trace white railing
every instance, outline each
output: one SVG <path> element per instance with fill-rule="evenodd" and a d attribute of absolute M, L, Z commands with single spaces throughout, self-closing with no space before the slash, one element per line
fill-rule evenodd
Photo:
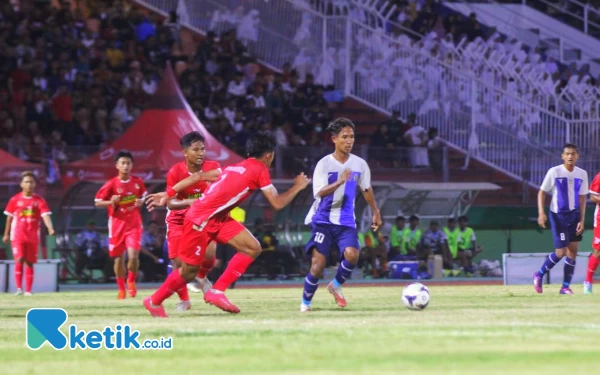
<path fill-rule="evenodd" d="M 536 184 L 540 183 L 546 170 L 558 162 L 556 152 L 565 141 L 578 141 L 583 149 L 600 139 L 600 131 L 590 137 L 594 129 L 587 121 L 575 124 L 517 96 L 499 89 L 485 81 L 442 61 L 427 50 L 415 48 L 408 38 L 392 38 L 347 16 L 327 16 L 300 0 L 267 1 L 262 0 L 244 1 L 240 7 L 227 7 L 232 3 L 215 0 L 182 0 L 178 8 L 187 10 L 187 25 L 201 31 L 220 32 L 234 28 L 251 53 L 268 66 L 278 70 L 288 61 L 303 75 L 311 72 L 320 83 L 333 83 L 347 95 L 387 113 L 397 108 L 405 119 L 411 113 L 416 113 L 423 127 L 437 127 L 442 137 L 452 144 L 516 177 Z M 164 13 L 177 8 L 173 1 L 163 0 L 137 1 L 143 4 L 151 5 Z M 552 148 L 555 152 L 551 153 L 544 148 Z M 575 132 L 572 125 L 578 126 Z"/>
<path fill-rule="evenodd" d="M 600 37 L 600 11 L 594 8 L 587 3 L 582 2 L 575 0 L 560 1 L 544 0 L 522 0 L 523 4 L 534 7 L 540 3 L 544 4 L 551 8 L 556 12 L 560 13 L 561 17 L 565 18 L 563 22 L 567 23 L 571 26 L 577 28 L 587 34 L 591 34 L 597 37 Z M 569 5 L 568 8 L 562 5 Z M 567 18 L 570 22 L 567 22 Z"/>

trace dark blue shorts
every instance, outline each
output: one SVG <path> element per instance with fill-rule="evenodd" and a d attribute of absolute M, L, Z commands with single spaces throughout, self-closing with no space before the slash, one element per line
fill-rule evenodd
<path fill-rule="evenodd" d="M 554 244 L 556 249 L 567 247 L 570 242 L 580 242 L 582 239 L 582 235 L 577 236 L 576 231 L 577 225 L 581 218 L 579 210 L 575 210 L 567 213 L 559 213 L 549 212 L 549 218 L 552 230 Z"/>
<path fill-rule="evenodd" d="M 306 246 L 306 251 L 309 258 L 312 256 L 312 249 L 314 248 L 328 259 L 330 255 L 331 250 L 334 246 L 338 248 L 340 252 L 340 260 L 343 256 L 343 252 L 345 248 L 350 247 L 360 249 L 357 229 L 341 225 L 325 224 L 316 224 L 312 223 L 312 234 L 310 239 Z"/>

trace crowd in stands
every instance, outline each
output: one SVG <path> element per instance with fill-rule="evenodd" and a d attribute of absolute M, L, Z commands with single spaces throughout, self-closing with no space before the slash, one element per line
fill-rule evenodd
<path fill-rule="evenodd" d="M 116 140 L 147 106 L 149 97 L 155 92 L 167 60 L 177 66 L 182 90 L 197 115 L 214 135 L 234 149 L 243 144 L 246 136 L 257 129 L 273 129 L 282 145 L 321 145 L 324 135 L 314 129 L 322 129 L 331 116 L 323 94 L 324 88 L 314 83 L 311 76 L 300 82 L 294 70 L 286 65 L 280 75 L 262 71 L 237 38 L 235 30 L 218 35 L 210 34 L 199 45 L 195 55 L 186 55 L 179 39 L 177 17 L 174 11 L 166 21 L 133 7 L 129 3 L 116 0 L 95 2 L 91 8 L 71 10 L 67 2 L 56 8 L 43 2 L 27 13 L 18 11 L 8 2 L 0 3 L 0 146 L 24 160 L 37 161 L 54 160 L 60 163 L 81 158 Z"/>

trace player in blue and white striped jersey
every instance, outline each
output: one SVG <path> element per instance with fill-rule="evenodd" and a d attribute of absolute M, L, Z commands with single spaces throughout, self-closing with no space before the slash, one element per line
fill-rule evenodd
<path fill-rule="evenodd" d="M 579 156 L 577 147 L 573 144 L 566 144 L 563 148 L 562 156 L 563 164 L 549 169 L 540 188 L 538 195 L 538 224 L 543 228 L 547 227 L 545 223 L 547 219 L 544 210 L 545 197 L 547 193 L 552 193 L 552 198 L 549 215 L 555 247 L 555 251 L 548 256 L 539 271 L 534 274 L 533 278 L 534 288 L 538 293 L 542 293 L 542 278 L 551 269 L 566 255 L 564 270 L 564 279 L 560 294 L 573 294 L 570 285 L 574 271 L 579 243 L 581 241 L 584 228 L 586 197 L 588 193 L 588 176 L 586 171 L 575 166 Z"/>
<path fill-rule="evenodd" d="M 357 187 L 361 190 L 362 194 L 374 213 L 372 225 L 373 230 L 377 231 L 382 223 L 371 185 L 371 173 L 366 161 L 350 153 L 355 140 L 355 126 L 349 119 L 339 118 L 329 124 L 327 130 L 331 132 L 335 150 L 332 154 L 326 156 L 318 162 L 313 175 L 313 190 L 315 201 L 305 220 L 305 224 L 312 224 L 312 235 L 306 246 L 306 252 L 311 261 L 311 268 L 305 280 L 303 296 L 300 311 L 305 312 L 311 310 L 311 301 L 318 287 L 318 281 L 326 265 L 332 247 L 336 246 L 340 251 L 340 264 L 334 278 L 327 287 L 341 308 L 347 304 L 340 287 L 350 275 L 358 261 L 360 248 L 355 216 L 355 202 Z"/>

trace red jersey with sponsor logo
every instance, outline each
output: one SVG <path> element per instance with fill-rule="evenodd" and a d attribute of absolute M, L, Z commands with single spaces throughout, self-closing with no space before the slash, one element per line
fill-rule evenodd
<path fill-rule="evenodd" d="M 187 168 L 186 162 L 180 162 L 173 166 L 169 171 L 167 177 L 167 187 L 173 187 L 179 182 L 190 176 L 190 174 Z M 200 181 L 181 192 L 174 198 L 181 200 L 188 199 L 198 199 L 210 184 L 206 181 Z M 188 209 L 182 210 L 169 210 L 165 221 L 169 225 L 169 229 L 183 225 L 183 220 Z M 219 163 L 215 161 L 204 161 L 202 165 L 201 171 L 205 172 L 217 169 L 221 169 Z"/>
<path fill-rule="evenodd" d="M 589 193 L 596 196 L 600 196 L 600 173 L 598 173 L 594 178 L 589 188 Z M 600 210 L 598 205 L 596 205 L 594 215 L 594 227 L 597 227 L 600 222 Z"/>
<path fill-rule="evenodd" d="M 266 189 L 272 187 L 269 170 L 264 164 L 253 158 L 249 158 L 240 163 L 225 168 L 219 179 L 210 186 L 203 196 L 189 208 L 186 217 L 195 224 L 200 225 L 210 218 L 218 214 L 227 214 L 234 208 L 238 206 L 257 189 Z"/>
<path fill-rule="evenodd" d="M 22 193 L 18 193 L 11 198 L 8 203 L 4 212 L 8 216 L 13 217 L 10 235 L 11 241 L 30 242 L 39 242 L 39 232 L 41 217 L 49 214 L 50 216 L 51 212 L 46 201 L 38 195 L 34 194 L 30 197 L 26 196 Z"/>
<path fill-rule="evenodd" d="M 143 180 L 138 177 L 132 176 L 127 180 L 122 181 L 117 177 L 115 177 L 105 183 L 96 194 L 95 201 L 102 201 L 110 200 L 114 194 L 121 196 L 120 202 L 118 203 L 117 207 L 109 206 L 108 211 L 109 216 L 112 225 L 122 222 L 127 227 L 141 228 L 142 224 L 142 220 L 140 212 L 140 208 L 135 206 L 135 200 L 143 198 L 146 194 L 146 189 Z"/>

